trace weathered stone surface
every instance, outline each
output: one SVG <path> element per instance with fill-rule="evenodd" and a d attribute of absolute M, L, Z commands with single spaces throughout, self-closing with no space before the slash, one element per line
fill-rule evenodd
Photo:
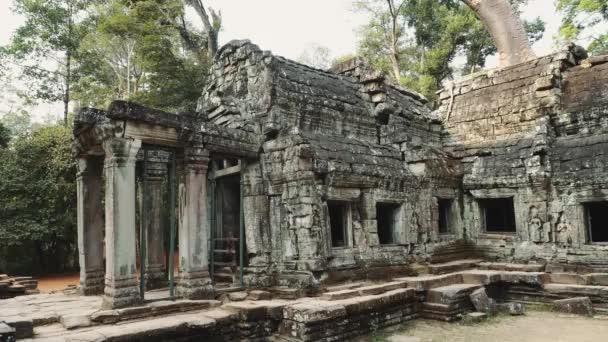
<path fill-rule="evenodd" d="M 33 335 L 33 322 L 31 319 L 20 316 L 5 316 L 7 317 L 2 317 L 2 321 L 7 325 L 15 329 L 15 336 L 19 339 L 28 338 Z"/>
<path fill-rule="evenodd" d="M 496 304 L 497 310 L 497 311 L 502 312 L 504 312 L 514 316 L 521 315 L 525 314 L 525 308 L 524 304 L 520 303 L 513 302 L 510 302 L 506 303 L 500 303 Z"/>
<path fill-rule="evenodd" d="M 248 298 L 252 300 L 268 300 L 272 299 L 272 295 L 271 293 L 267 291 L 258 290 L 254 290 L 249 292 Z"/>
<path fill-rule="evenodd" d="M 557 300 L 553 302 L 553 307 L 555 311 L 591 316 L 593 316 L 594 310 L 591 301 L 588 297 L 575 297 L 561 300 Z"/>
<path fill-rule="evenodd" d="M 248 296 L 248 293 L 243 291 L 239 291 L 237 292 L 232 292 L 228 293 L 228 296 L 229 300 L 234 301 L 241 301 L 245 300 Z"/>
<path fill-rule="evenodd" d="M 491 314 L 495 314 L 497 309 L 495 300 L 489 297 L 486 292 L 485 288 L 479 288 L 472 292 L 469 297 L 476 311 L 483 313 Z"/>
<path fill-rule="evenodd" d="M 64 328 L 69 329 L 67 330 L 74 329 L 85 327 L 92 325 L 91 317 L 88 315 L 73 314 L 75 315 L 67 315 L 61 316 L 60 321 Z"/>
<path fill-rule="evenodd" d="M 483 312 L 470 312 L 472 313 L 468 313 L 463 316 L 463 323 L 468 324 L 472 324 L 481 322 L 487 320 L 488 316 L 488 314 Z"/>

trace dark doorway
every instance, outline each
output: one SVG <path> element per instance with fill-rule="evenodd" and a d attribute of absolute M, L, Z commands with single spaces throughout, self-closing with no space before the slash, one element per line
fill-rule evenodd
<path fill-rule="evenodd" d="M 481 208 L 485 226 L 485 231 L 492 233 L 496 232 L 499 233 L 516 233 L 515 218 L 513 198 L 494 198 L 492 199 L 481 199 L 479 202 Z"/>
<path fill-rule="evenodd" d="M 608 243 L 608 201 L 602 201 L 600 202 L 590 202 L 584 204 L 587 224 L 587 228 L 589 233 L 591 243 L 592 242 L 597 242 Z"/>
<path fill-rule="evenodd" d="M 348 236 L 348 210 L 349 206 L 348 202 L 338 201 L 327 201 L 328 209 L 329 213 L 331 234 L 331 239 L 332 247 L 345 247 L 349 245 Z"/>
<path fill-rule="evenodd" d="M 439 216 L 438 220 L 439 228 L 439 234 L 446 234 L 451 232 L 451 209 L 453 201 L 452 199 L 443 199 L 439 198 L 438 201 L 438 212 Z"/>
<path fill-rule="evenodd" d="M 223 286 L 221 284 L 226 284 L 230 285 L 236 282 L 240 258 L 240 252 L 239 248 L 240 238 L 240 173 L 236 173 L 228 176 L 224 176 L 216 179 L 214 195 L 215 197 L 214 204 L 215 210 L 214 221 L 212 267 L 213 273 L 213 279 L 217 286 Z"/>
<path fill-rule="evenodd" d="M 376 206 L 377 231 L 378 233 L 379 243 L 382 245 L 391 244 L 395 244 L 395 231 L 397 224 L 399 208 L 399 204 L 389 203 L 377 203 Z"/>

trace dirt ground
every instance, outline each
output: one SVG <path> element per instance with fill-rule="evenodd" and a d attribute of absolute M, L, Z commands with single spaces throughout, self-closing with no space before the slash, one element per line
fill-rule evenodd
<path fill-rule="evenodd" d="M 76 274 L 58 275 L 35 277 L 38 281 L 38 288 L 41 293 L 49 293 L 55 291 L 59 291 L 64 289 L 70 285 L 77 285 L 79 282 L 79 275 L 77 272 Z"/>
<path fill-rule="evenodd" d="M 485 322 L 469 325 L 426 320 L 416 320 L 389 331 L 381 331 L 359 341 L 382 342 L 501 342 L 608 342 L 608 317 L 600 316 L 593 318 L 560 314 L 547 311 L 528 311 L 525 316 L 500 316 L 492 318 Z"/>

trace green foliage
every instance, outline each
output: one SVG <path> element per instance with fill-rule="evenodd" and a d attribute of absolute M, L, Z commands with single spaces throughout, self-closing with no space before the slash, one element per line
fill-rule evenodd
<path fill-rule="evenodd" d="M 584 35 L 591 40 L 587 48 L 591 54 L 597 54 L 608 51 L 608 34 L 600 28 L 608 23 L 608 2 L 605 0 L 557 0 L 557 8 L 563 15 L 562 23 L 560 29 L 560 35 L 563 39 L 570 40 L 574 40 L 581 39 Z"/>
<path fill-rule="evenodd" d="M 26 266 L 30 272 L 56 272 L 74 268 L 76 264 L 76 190 L 75 182 L 76 172 L 74 159 L 71 154 L 71 129 L 61 126 L 49 126 L 37 130 L 32 133 L 16 137 L 9 148 L 0 150 L 0 157 L 3 161 L 0 165 L 0 210 L 0 255 L 5 263 L 0 263 L 0 268 L 9 272 L 10 264 L 21 266 Z M 25 272 L 22 268 L 17 272 Z"/>
<path fill-rule="evenodd" d="M 87 0 L 13 0 L 13 11 L 25 17 L 25 23 L 13 34 L 10 44 L 0 49 L 0 56 L 7 62 L 18 67 L 21 82 L 25 83 L 24 91 L 21 95 L 31 100 L 40 100 L 49 102 L 60 101 L 69 101 L 69 88 L 72 81 L 72 59 L 77 53 L 79 43 L 88 27 L 75 19 L 81 17 L 82 13 L 88 2 Z M 67 111 L 63 114 L 67 118 Z"/>
<path fill-rule="evenodd" d="M 87 61 L 80 66 L 81 78 L 75 86 L 76 95 L 83 105 L 105 107 L 114 99 L 129 99 L 151 107 L 173 111 L 193 111 L 204 85 L 206 72 L 210 64 L 204 51 L 189 51 L 180 35 L 184 28 L 181 19 L 183 8 L 180 0 L 144 0 L 128 2 L 119 0 L 111 0 L 94 7 L 92 19 L 94 28 L 83 40 L 81 49 L 82 59 Z M 187 25 L 189 42 L 202 40 L 202 34 Z"/>
<path fill-rule="evenodd" d="M 466 74 L 484 66 L 486 57 L 497 52 L 491 37 L 471 9 L 458 0 L 400 0 L 399 4 L 403 3 L 397 19 L 397 46 L 400 70 L 400 83 L 421 93 L 431 100 L 435 99 L 435 92 L 440 88 L 443 81 L 452 77 L 455 71 L 451 64 L 458 55 L 464 56 L 466 61 L 462 72 Z M 358 53 L 375 67 L 388 73 L 391 71 L 390 46 L 391 27 L 390 14 L 384 0 L 355 0 L 356 9 L 366 11 L 371 15 L 370 22 L 361 29 Z M 526 24 L 530 40 L 535 41 L 541 39 L 545 24 L 539 19 Z M 513 4 L 516 9 L 527 0 L 513 0 Z"/>
<path fill-rule="evenodd" d="M 2 148 L 6 148 L 11 139 L 11 133 L 9 129 L 0 122 L 0 149 Z"/>

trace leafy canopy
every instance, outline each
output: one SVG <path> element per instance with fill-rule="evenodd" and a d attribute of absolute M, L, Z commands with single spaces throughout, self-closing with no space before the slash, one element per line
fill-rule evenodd
<path fill-rule="evenodd" d="M 608 2 L 605 0 L 557 0 L 557 8 L 563 15 L 562 23 L 560 29 L 560 36 L 567 40 L 588 39 L 590 42 L 587 48 L 588 52 L 592 54 L 598 54 L 602 52 L 608 51 L 608 33 L 606 29 L 608 25 Z"/>
<path fill-rule="evenodd" d="M 389 73 L 392 61 L 389 57 L 393 50 L 397 50 L 400 74 L 399 83 L 420 92 L 431 100 L 435 98 L 435 92 L 440 88 L 443 81 L 452 77 L 455 71 L 452 63 L 457 56 L 464 56 L 465 64 L 461 72 L 466 74 L 484 66 L 486 58 L 496 52 L 496 48 L 490 35 L 471 9 L 458 0 L 402 0 L 394 5 L 400 9 L 397 14 L 396 27 L 393 34 L 391 14 L 384 0 L 356 0 L 354 9 L 370 13 L 370 22 L 360 29 L 358 54 L 377 68 Z M 544 23 L 539 19 L 526 23 L 530 40 L 535 41 L 541 38 L 544 31 Z M 516 0 L 512 2 L 516 9 L 527 0 Z M 391 47 L 392 34 L 396 36 L 396 48 Z"/>

